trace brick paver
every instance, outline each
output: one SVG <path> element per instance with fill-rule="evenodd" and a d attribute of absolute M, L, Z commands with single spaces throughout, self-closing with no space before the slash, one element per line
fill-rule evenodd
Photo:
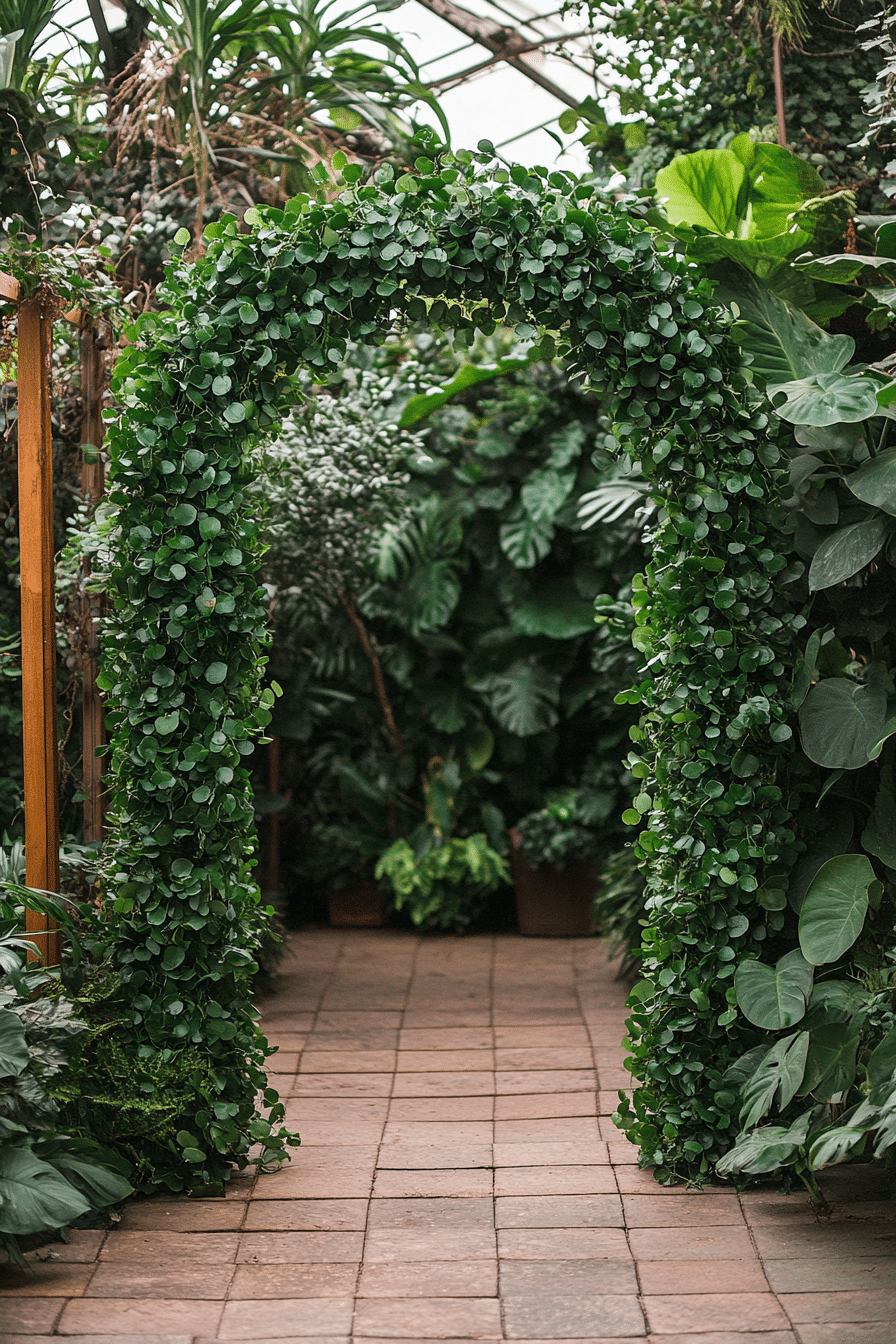
<path fill-rule="evenodd" d="M 71 1344 L 285 1344 L 375 1344 L 521 1340 L 533 1344 L 570 1340 L 603 1344 L 893 1344 L 896 1339 L 896 1211 L 882 1172 L 866 1167 L 837 1168 L 822 1178 L 835 1214 L 819 1223 L 806 1197 L 767 1188 L 738 1195 L 721 1186 L 699 1193 L 658 1187 L 610 1119 L 618 1090 L 632 1081 L 621 1065 L 625 994 L 599 940 L 527 940 L 516 937 L 426 938 L 401 932 L 319 930 L 294 935 L 278 992 L 262 1004 L 266 1031 L 280 1050 L 272 1061 L 272 1081 L 286 1101 L 288 1122 L 302 1131 L 303 1145 L 283 1172 L 233 1180 L 224 1200 L 159 1198 L 130 1204 L 114 1232 L 76 1232 L 72 1244 L 33 1254 L 34 1268 L 26 1276 L 0 1264 L 0 1344 L 39 1344 L 65 1336 Z"/>

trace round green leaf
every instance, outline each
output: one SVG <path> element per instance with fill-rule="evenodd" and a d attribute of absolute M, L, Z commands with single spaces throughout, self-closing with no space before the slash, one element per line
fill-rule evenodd
<path fill-rule="evenodd" d="M 855 942 L 862 930 L 869 904 L 869 889 L 875 878 L 871 863 L 865 855 L 843 854 L 830 859 L 821 867 L 810 886 L 800 911 L 799 930 L 800 947 L 807 961 L 815 965 L 827 964 L 838 960 Z"/>
<path fill-rule="evenodd" d="M 193 523 L 197 515 L 197 511 L 194 506 L 185 502 L 181 502 L 172 510 L 171 517 L 173 522 L 180 526 L 187 526 Z"/>
<path fill-rule="evenodd" d="M 215 661 L 206 668 L 205 674 L 205 678 L 210 684 L 215 685 L 223 683 L 227 676 L 228 669 L 227 664 L 219 661 Z"/>

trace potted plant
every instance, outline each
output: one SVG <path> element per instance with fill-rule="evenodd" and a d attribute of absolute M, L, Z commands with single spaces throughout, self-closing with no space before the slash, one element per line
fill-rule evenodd
<path fill-rule="evenodd" d="M 465 835 L 454 835 L 461 809 L 457 798 L 463 786 L 482 766 L 491 752 L 491 735 L 485 730 L 489 740 L 476 752 L 467 749 L 469 773 L 463 774 L 456 760 L 435 757 L 430 761 L 423 783 L 425 819 L 407 839 L 397 839 L 382 855 L 376 867 L 376 877 L 385 881 L 391 889 L 395 911 L 406 910 L 416 927 L 461 933 L 481 914 L 489 895 L 511 880 L 507 862 L 485 830 Z"/>
<path fill-rule="evenodd" d="M 511 832 L 511 868 L 513 874 L 519 931 L 526 936 L 588 936 L 594 931 L 594 904 L 597 887 L 596 863 L 599 851 L 597 830 L 586 824 L 587 810 L 579 790 L 565 789 L 550 796 L 544 807 L 521 818 Z"/>

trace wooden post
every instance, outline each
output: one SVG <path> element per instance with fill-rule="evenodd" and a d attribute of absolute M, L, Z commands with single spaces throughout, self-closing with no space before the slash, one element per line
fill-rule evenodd
<path fill-rule="evenodd" d="M 18 481 L 21 576 L 23 736 L 24 766 L 26 885 L 42 890 L 59 891 L 59 785 L 56 683 L 55 555 L 53 525 L 51 406 L 51 319 L 46 296 L 40 292 L 20 304 L 18 319 Z M 52 919 L 30 910 L 26 915 L 26 933 L 39 946 L 44 963 L 54 966 L 60 962 L 60 934 Z"/>
<path fill-rule="evenodd" d="M 97 620 L 102 614 L 102 600 L 99 594 L 84 592 L 81 619 L 85 643 L 82 655 L 82 766 L 84 795 L 84 840 L 88 843 L 101 841 L 103 832 L 102 762 L 96 751 L 105 744 L 103 707 L 96 683 L 97 669 Z M 104 387 L 104 374 L 100 338 L 94 326 L 87 326 L 81 332 L 81 385 L 83 412 L 81 442 L 98 450 L 102 442 L 104 430 L 101 412 Z M 104 469 L 101 460 L 88 461 L 86 455 L 82 465 L 82 498 L 95 505 L 104 493 Z M 85 558 L 83 565 L 84 579 L 89 575 L 89 561 Z"/>

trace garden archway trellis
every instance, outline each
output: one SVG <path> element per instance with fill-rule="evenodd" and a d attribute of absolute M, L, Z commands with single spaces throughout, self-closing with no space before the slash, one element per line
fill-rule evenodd
<path fill-rule="evenodd" d="M 768 734 L 789 712 L 775 694 L 791 630 L 754 574 L 770 561 L 761 517 L 776 489 L 774 453 L 761 442 L 764 424 L 726 331 L 731 321 L 693 265 L 662 247 L 642 222 L 566 174 L 501 167 L 485 152 L 417 161 L 414 174 L 381 169 L 366 186 L 354 166 L 344 168 L 345 190 L 335 202 L 306 198 L 250 213 L 248 233 L 229 217 L 207 229 L 204 257 L 172 266 L 160 296 L 168 307 L 139 319 L 112 381 L 123 415 L 109 427 L 109 615 L 101 681 L 112 708 L 107 911 L 98 934 L 125 980 L 136 1055 L 190 1047 L 209 1062 L 184 1143 L 184 1162 L 199 1181 L 221 1173 L 223 1160 L 271 1131 L 252 1115 L 264 1050 L 248 1002 L 249 973 L 260 916 L 252 873 L 253 815 L 245 758 L 269 721 L 273 692 L 262 689 L 266 639 L 255 497 L 247 495 L 257 444 L 278 425 L 292 374 L 301 364 L 324 377 L 344 356 L 347 341 L 381 340 L 398 315 L 451 327 L 461 345 L 505 320 L 613 396 L 619 450 L 635 456 L 663 503 L 649 575 L 637 581 L 638 636 L 652 670 L 632 696 L 645 704 L 634 773 L 643 780 L 636 806 L 645 819 L 639 846 L 653 868 L 651 950 L 641 998 L 653 1004 L 642 1062 L 641 1140 L 661 1163 L 708 1161 L 726 1128 L 718 1059 L 745 1047 L 729 991 L 736 961 L 756 952 L 766 927 L 754 894 L 769 863 L 786 861 L 790 834 L 782 825 L 774 769 L 786 747 Z"/>

